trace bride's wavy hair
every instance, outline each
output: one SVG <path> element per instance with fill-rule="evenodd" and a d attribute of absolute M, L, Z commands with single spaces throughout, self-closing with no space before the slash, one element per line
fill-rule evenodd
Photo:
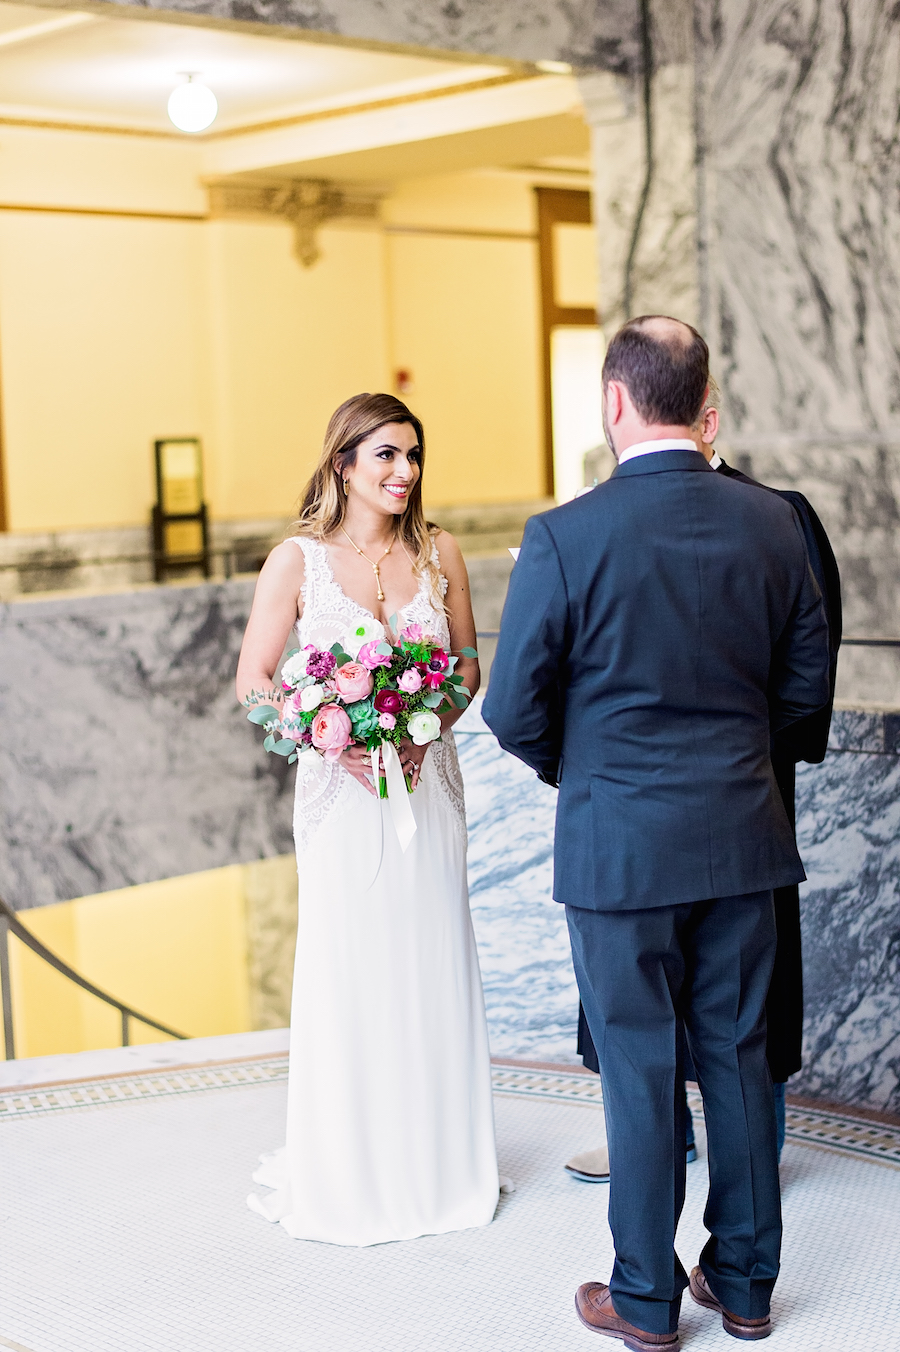
<path fill-rule="evenodd" d="M 332 415 L 327 427 L 318 464 L 302 495 L 292 532 L 324 540 L 342 526 L 346 508 L 346 499 L 343 489 L 343 473 L 356 464 L 358 446 L 380 428 L 390 423 L 409 424 L 415 430 L 420 454 L 420 472 L 404 512 L 395 525 L 396 534 L 411 556 L 415 573 L 428 578 L 434 603 L 440 611 L 444 609 L 439 572 L 433 560 L 433 535 L 440 528 L 425 519 L 422 501 L 425 455 L 425 441 L 422 423 L 401 400 L 387 393 L 362 393 L 347 399 Z"/>

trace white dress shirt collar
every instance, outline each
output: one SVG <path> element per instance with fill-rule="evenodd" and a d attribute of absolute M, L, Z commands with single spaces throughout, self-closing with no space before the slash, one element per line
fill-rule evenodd
<path fill-rule="evenodd" d="M 686 439 L 657 439 L 633 444 L 621 453 L 618 460 L 619 466 L 636 457 L 662 451 L 682 451 L 687 450 L 697 452 L 697 446 L 693 441 Z"/>
<path fill-rule="evenodd" d="M 714 451 L 713 455 L 709 461 L 710 467 L 714 470 L 718 470 L 720 466 L 724 463 L 718 453 Z"/>

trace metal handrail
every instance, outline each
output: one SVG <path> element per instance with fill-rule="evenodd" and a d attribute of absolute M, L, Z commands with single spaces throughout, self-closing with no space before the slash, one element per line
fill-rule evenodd
<path fill-rule="evenodd" d="M 8 946 L 8 932 L 12 933 L 35 954 L 68 979 L 92 995 L 121 1011 L 122 1047 L 130 1046 L 130 1031 L 129 1022 L 132 1018 L 169 1036 L 179 1040 L 187 1040 L 189 1036 L 145 1015 L 88 981 L 48 948 L 20 922 L 16 913 L 0 897 L 0 986 L 2 990 L 2 1005 L 6 1060 L 15 1060 L 15 1048 Z"/>

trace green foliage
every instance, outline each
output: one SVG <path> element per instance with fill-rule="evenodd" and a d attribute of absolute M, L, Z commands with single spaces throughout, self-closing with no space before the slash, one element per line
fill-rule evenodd
<path fill-rule="evenodd" d="M 460 650 L 460 656 L 474 659 L 478 657 L 478 654 L 476 650 L 470 647 L 465 647 Z"/>
<path fill-rule="evenodd" d="M 279 721 L 279 710 L 275 707 L 271 705 L 260 705 L 251 709 L 248 713 L 248 720 L 257 725 L 264 726 L 266 723 Z"/>
<path fill-rule="evenodd" d="M 273 745 L 272 749 L 274 753 L 283 757 L 289 757 L 295 752 L 297 743 L 289 738 L 284 738 Z"/>

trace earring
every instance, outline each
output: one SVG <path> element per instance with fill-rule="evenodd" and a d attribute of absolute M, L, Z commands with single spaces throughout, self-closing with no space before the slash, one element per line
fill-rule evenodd
<path fill-rule="evenodd" d="M 349 494 L 348 482 L 347 479 L 342 479 L 344 496 L 348 496 Z"/>

